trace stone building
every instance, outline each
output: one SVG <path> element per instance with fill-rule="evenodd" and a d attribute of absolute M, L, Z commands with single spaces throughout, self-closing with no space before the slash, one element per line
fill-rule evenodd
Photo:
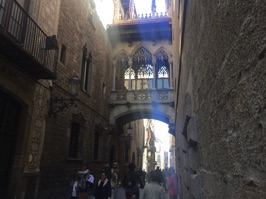
<path fill-rule="evenodd" d="M 4 198 L 30 199 L 35 198 L 66 198 L 72 175 L 85 164 L 97 175 L 105 163 L 111 164 L 117 160 L 122 167 L 133 160 L 139 165 L 145 144 L 142 137 L 143 124 L 140 120 L 144 118 L 160 120 L 169 124 L 169 132 L 175 136 L 176 142 L 172 152 L 175 156 L 180 185 L 179 194 L 181 198 L 266 198 L 265 153 L 265 110 L 266 104 L 265 51 L 266 41 L 265 37 L 266 5 L 265 1 L 207 1 L 165 0 L 166 14 L 156 13 L 156 1 L 152 0 L 151 11 L 143 16 L 137 15 L 133 0 L 114 0 L 114 21 L 105 29 L 95 11 L 94 0 L 71 1 L 67 0 L 10 0 L 0 2 L 0 189 L 0 195 Z M 133 137 L 126 140 L 121 139 L 131 124 Z"/>
<path fill-rule="evenodd" d="M 91 170 L 97 174 L 115 152 L 117 144 L 113 134 L 109 133 L 113 130 L 108 121 L 109 109 L 108 103 L 112 80 L 112 61 L 110 56 L 111 46 L 104 28 L 95 11 L 94 1 L 70 1 L 64 0 L 40 1 L 22 0 L 17 2 L 12 0 L 10 1 L 1 1 L 0 6 L 1 66 L 0 71 L 1 143 L 0 196 L 4 198 L 66 198 L 68 194 L 68 187 L 75 172 L 82 169 L 84 164 L 88 164 Z M 79 85 L 76 96 L 69 89 L 72 81 L 78 81 Z M 112 154 L 105 153 L 113 147 Z"/>
<path fill-rule="evenodd" d="M 266 198 L 265 134 L 266 124 L 265 118 L 266 92 L 266 62 L 265 55 L 266 39 L 265 35 L 266 7 L 266 1 L 173 1 L 173 49 L 174 73 L 176 85 L 176 137 L 178 149 L 178 172 L 180 176 L 181 192 L 182 198 Z"/>

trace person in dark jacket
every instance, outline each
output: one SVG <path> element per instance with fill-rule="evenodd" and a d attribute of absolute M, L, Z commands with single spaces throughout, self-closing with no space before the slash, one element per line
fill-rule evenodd
<path fill-rule="evenodd" d="M 98 182 L 95 189 L 94 195 L 95 199 L 111 199 L 112 190 L 111 189 L 111 184 L 109 180 L 107 178 L 105 171 L 102 171 L 100 180 Z"/>
<path fill-rule="evenodd" d="M 139 190 L 138 185 L 140 185 L 140 188 L 143 189 L 144 187 L 144 186 L 138 174 L 135 170 L 136 166 L 134 163 L 130 163 L 128 166 L 129 171 L 128 171 L 124 177 L 123 182 L 123 186 L 125 190 L 126 199 L 132 199 L 135 194 L 135 196 L 136 199 L 139 199 Z"/>

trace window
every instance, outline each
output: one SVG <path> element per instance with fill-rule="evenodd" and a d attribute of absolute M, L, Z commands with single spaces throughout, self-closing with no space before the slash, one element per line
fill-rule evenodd
<path fill-rule="evenodd" d="M 135 77 L 135 73 L 133 69 L 131 68 L 127 68 L 127 69 L 124 74 L 124 87 L 127 89 L 129 89 L 129 84 L 131 80 L 131 85 L 131 86 L 133 90 L 135 89 L 134 84 L 135 86 L 134 80 L 131 79 L 134 79 Z"/>
<path fill-rule="evenodd" d="M 66 49 L 65 45 L 62 45 L 61 47 L 60 60 L 61 63 L 65 64 L 66 60 Z"/>
<path fill-rule="evenodd" d="M 106 87 L 104 83 L 102 85 L 102 96 L 104 96 L 106 92 Z"/>
<path fill-rule="evenodd" d="M 82 75 L 81 80 L 82 78 L 82 82 L 81 84 L 82 90 L 88 93 L 90 92 L 91 78 L 92 61 L 92 54 L 90 53 L 87 54 L 87 51 L 86 44 L 83 48 L 83 52 L 82 69 Z"/>
<path fill-rule="evenodd" d="M 141 65 L 138 71 L 137 88 L 136 88 L 137 90 L 148 89 L 152 89 L 153 85 L 153 79 L 154 75 L 153 68 L 150 64 L 145 64 L 147 65 Z"/>
<path fill-rule="evenodd" d="M 81 124 L 73 122 L 75 123 L 72 123 L 70 139 L 69 148 L 69 158 L 77 159 L 79 155 L 78 153 L 79 149 L 79 139 L 80 129 L 80 125 Z"/>
<path fill-rule="evenodd" d="M 157 85 L 157 89 L 162 89 L 169 88 L 169 72 L 165 66 L 163 66 L 159 69 L 158 74 Z"/>

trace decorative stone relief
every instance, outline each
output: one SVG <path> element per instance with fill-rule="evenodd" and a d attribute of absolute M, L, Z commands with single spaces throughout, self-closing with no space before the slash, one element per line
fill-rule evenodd
<path fill-rule="evenodd" d="M 138 100 L 136 101 L 141 100 L 149 100 L 150 102 L 151 98 L 151 94 L 147 92 L 146 93 L 144 92 L 140 93 L 134 93 L 134 100 Z"/>
<path fill-rule="evenodd" d="M 43 102 L 48 100 L 47 98 L 49 95 L 49 91 L 43 86 L 39 84 L 36 84 L 34 96 L 34 102 L 37 102 L 34 104 L 32 116 L 32 122 L 30 130 L 31 132 L 29 136 L 29 142 L 28 149 L 27 153 L 28 158 L 25 167 L 25 171 L 28 172 L 35 172 L 39 170 L 40 159 L 41 155 L 41 149 L 44 137 L 45 131 L 45 119 L 47 111 L 47 105 Z"/>

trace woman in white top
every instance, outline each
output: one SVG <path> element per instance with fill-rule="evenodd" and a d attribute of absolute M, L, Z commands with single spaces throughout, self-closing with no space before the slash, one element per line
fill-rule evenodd
<path fill-rule="evenodd" d="M 150 182 L 144 186 L 144 192 L 143 199 L 165 199 L 165 194 L 164 187 L 163 187 L 158 183 L 159 179 L 157 172 L 153 171 L 151 171 L 150 174 Z"/>

